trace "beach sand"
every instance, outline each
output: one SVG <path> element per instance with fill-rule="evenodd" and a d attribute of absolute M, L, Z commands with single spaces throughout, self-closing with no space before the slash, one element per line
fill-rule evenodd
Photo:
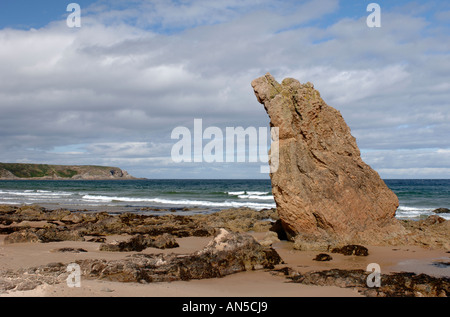
<path fill-rule="evenodd" d="M 65 283 L 53 285 L 43 284 L 32 290 L 22 291 L 11 291 L 1 294 L 2 297 L 14 296 L 71 297 L 357 297 L 362 296 L 356 290 L 327 286 L 311 286 L 293 283 L 280 274 L 264 270 L 258 270 L 233 274 L 222 278 L 142 284 L 136 283 L 127 283 L 82 279 L 80 287 L 70 287 Z M 273 245 L 285 263 L 279 265 L 275 268 L 290 267 L 299 272 L 326 270 L 334 268 L 347 269 L 366 269 L 369 263 L 376 263 L 380 265 L 382 273 L 407 271 L 438 276 L 450 276 L 450 269 L 435 267 L 432 262 L 438 260 L 449 260 L 449 255 L 443 250 L 430 250 L 415 246 L 388 247 L 366 246 L 369 250 L 369 255 L 365 257 L 351 256 L 329 253 L 334 259 L 328 262 L 312 261 L 319 252 L 293 250 L 291 242 L 281 241 Z M 111 252 L 99 251 L 100 243 L 71 241 L 44 243 L 30 243 L 4 244 L 4 235 L 0 235 L 0 266 L 2 270 L 25 268 L 48 264 L 54 262 L 70 263 L 83 259 L 120 259 L 137 252 Z M 180 246 L 174 249 L 163 250 L 148 248 L 140 253 L 173 253 L 187 254 L 201 249 L 210 241 L 211 237 L 176 238 Z M 88 252 L 74 253 L 54 252 L 60 248 L 83 248 Z M 109 236 L 108 241 L 128 238 L 125 236 Z M 256 239 L 262 239 L 265 233 L 252 233 Z"/>

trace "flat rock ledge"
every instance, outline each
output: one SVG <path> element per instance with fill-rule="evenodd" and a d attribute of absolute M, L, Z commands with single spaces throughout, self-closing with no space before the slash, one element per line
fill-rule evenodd
<path fill-rule="evenodd" d="M 261 244 L 270 245 L 279 239 L 286 240 L 287 236 L 276 209 L 266 209 L 258 211 L 248 208 L 235 208 L 223 210 L 212 214 L 186 215 L 144 215 L 136 213 L 110 214 L 106 212 L 82 212 L 63 209 L 49 210 L 36 205 L 28 206 L 22 206 L 0 205 L 0 234 L 6 234 L 4 244 L 21 243 L 41 243 L 63 241 L 81 241 L 104 242 L 109 235 L 118 235 L 143 236 L 134 240 L 143 247 L 159 245 L 163 248 L 175 247 L 176 241 L 166 239 L 171 235 L 175 238 L 192 236 L 203 237 L 214 236 L 215 231 L 220 228 L 235 232 L 268 232 Z M 397 220 L 400 230 L 393 230 L 386 236 L 390 238 L 370 245 L 415 245 L 428 248 L 436 248 L 450 250 L 450 222 L 437 215 L 433 215 L 419 221 L 403 220 Z M 294 240 L 293 247 L 298 250 L 330 252 L 335 248 L 341 248 L 349 243 L 338 240 L 312 240 L 299 234 Z M 117 246 L 110 246 L 120 251 L 121 247 L 127 248 L 125 243 Z M 129 240 L 129 244 L 133 244 L 133 240 Z"/>
<path fill-rule="evenodd" d="M 404 272 L 385 274 L 380 274 L 380 286 L 369 287 L 368 280 L 374 281 L 371 273 L 363 270 L 349 270 L 335 269 L 303 273 L 296 272 L 287 267 L 274 271 L 274 273 L 285 275 L 293 283 L 298 283 L 307 285 L 324 286 L 334 286 L 342 288 L 350 288 L 354 289 L 366 297 L 448 297 L 450 294 L 450 278 L 446 277 L 434 277 L 429 275 Z"/>
<path fill-rule="evenodd" d="M 76 241 L 85 241 L 87 236 L 95 236 L 100 241 L 104 236 L 125 234 L 132 235 L 144 235 L 156 237 L 165 234 L 169 234 L 175 237 L 181 237 L 196 236 L 200 237 L 213 236 L 216 229 L 221 228 L 236 232 L 258 231 L 256 232 L 268 231 L 278 216 L 274 208 L 258 211 L 247 208 L 238 208 L 223 210 L 213 214 L 185 215 L 170 214 L 166 215 L 144 215 L 137 213 L 110 214 L 106 212 L 80 212 L 63 209 L 49 210 L 37 205 L 29 206 L 20 206 L 0 205 L 0 234 L 6 234 L 5 243 Z"/>

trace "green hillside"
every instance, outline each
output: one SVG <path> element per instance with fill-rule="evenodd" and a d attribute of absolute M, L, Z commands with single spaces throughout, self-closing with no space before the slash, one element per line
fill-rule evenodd
<path fill-rule="evenodd" d="M 134 178 L 124 171 L 117 167 L 101 166 L 94 166 L 88 165 L 84 166 L 72 165 L 74 166 L 64 165 L 32 164 L 18 163 L 0 163 L 0 179 L 120 179 L 127 179 Z"/>

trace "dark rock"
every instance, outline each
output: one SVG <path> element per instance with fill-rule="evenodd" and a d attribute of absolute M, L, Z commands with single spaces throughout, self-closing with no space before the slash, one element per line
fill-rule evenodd
<path fill-rule="evenodd" d="M 153 241 L 149 243 L 149 247 L 157 248 L 160 249 L 175 248 L 179 246 L 179 245 L 176 241 L 174 236 L 167 233 L 165 233 L 161 235 L 156 237 Z"/>
<path fill-rule="evenodd" d="M 10 226 L 8 227 L 1 227 L 0 230 L 0 234 L 10 234 L 12 233 L 26 230 L 28 228 L 21 226 Z"/>
<path fill-rule="evenodd" d="M 324 271 L 291 274 L 289 278 L 294 282 L 308 285 L 325 286 L 336 286 L 344 288 L 355 288 L 361 293 L 366 296 L 387 297 L 448 297 L 450 294 L 450 278 L 446 277 L 434 277 L 424 274 L 417 275 L 413 273 L 401 272 L 402 273 L 381 274 L 381 287 L 371 288 L 367 286 L 367 279 L 370 273 L 362 270 L 347 270 L 333 269 Z"/>
<path fill-rule="evenodd" d="M 14 232 L 5 237 L 4 242 L 5 244 L 22 243 L 34 243 L 41 242 L 41 240 L 39 236 L 34 232 L 30 230 L 24 230 L 20 231 Z"/>
<path fill-rule="evenodd" d="M 350 287 L 365 287 L 366 280 L 368 273 L 362 270 L 347 270 L 333 269 L 331 270 L 322 271 L 314 272 L 309 272 L 302 274 L 298 273 L 291 277 L 289 277 L 292 281 L 296 283 L 300 283 L 309 285 L 324 286 L 336 286 L 345 288 Z"/>
<path fill-rule="evenodd" d="M 104 237 L 94 237 L 89 239 L 86 241 L 91 242 L 104 243 L 106 240 L 106 238 Z"/>
<path fill-rule="evenodd" d="M 423 224 L 428 225 L 433 225 L 438 223 L 442 223 L 446 221 L 445 219 L 436 215 L 431 215 L 429 216 L 423 220 Z"/>
<path fill-rule="evenodd" d="M 280 219 L 277 219 L 272 225 L 269 230 L 277 233 L 278 237 L 278 239 L 283 240 L 288 240 L 287 234 L 286 233 L 282 225 L 282 223 Z"/>
<path fill-rule="evenodd" d="M 332 259 L 333 258 L 329 255 L 324 253 L 321 253 L 317 255 L 316 256 L 313 260 L 316 261 L 331 261 Z"/>
<path fill-rule="evenodd" d="M 60 248 L 53 251 L 57 252 L 66 253 L 66 252 L 71 253 L 75 253 L 88 252 L 88 251 L 82 248 L 76 248 L 67 247 L 63 248 Z"/>
<path fill-rule="evenodd" d="M 156 237 L 154 237 L 147 235 L 138 234 L 124 241 L 114 241 L 110 243 L 105 243 L 100 246 L 100 250 L 103 251 L 126 252 L 135 251 L 139 252 L 149 247 L 160 248 L 158 249 L 174 248 L 179 246 L 175 239 L 172 235 L 166 233 Z"/>
<path fill-rule="evenodd" d="M 85 219 L 84 215 L 81 213 L 69 213 L 69 214 L 62 217 L 61 220 L 63 223 L 70 224 L 77 224 L 83 222 Z"/>
<path fill-rule="evenodd" d="M 434 210 L 433 209 L 433 213 L 450 213 L 450 209 L 446 208 L 438 208 Z"/>
<path fill-rule="evenodd" d="M 42 242 L 49 242 L 70 241 L 83 241 L 85 240 L 81 234 L 76 230 L 60 230 L 56 228 L 48 228 L 44 229 L 40 229 L 36 231 L 36 233 L 39 238 Z"/>
<path fill-rule="evenodd" d="M 69 217 L 73 214 L 68 210 L 64 209 L 58 209 L 50 211 L 46 211 L 44 208 L 45 216 L 45 218 L 50 221 L 60 221 L 65 218 Z"/>
<path fill-rule="evenodd" d="M 11 214 L 15 213 L 18 207 L 10 205 L 0 205 L 0 214 Z"/>
<path fill-rule="evenodd" d="M 37 221 L 45 219 L 45 215 L 44 211 L 45 209 L 39 206 L 33 205 L 29 206 L 25 206 L 21 207 L 16 211 L 16 215 L 20 217 L 22 221 L 25 220 L 33 221 Z"/>
<path fill-rule="evenodd" d="M 139 252 L 147 248 L 147 245 L 148 241 L 146 241 L 146 236 L 142 235 L 139 234 L 132 237 L 127 240 L 123 241 L 114 241 L 110 243 L 104 243 L 100 245 L 100 251 L 125 252 L 133 251 L 137 251 Z"/>
<path fill-rule="evenodd" d="M 366 247 L 359 245 L 347 245 L 345 246 L 340 248 L 336 248 L 332 249 L 331 253 L 339 253 L 345 255 L 367 256 L 368 254 L 368 250 Z"/>
<path fill-rule="evenodd" d="M 283 268 L 275 269 L 271 270 L 271 273 L 275 275 L 287 276 L 291 276 L 296 275 L 296 272 L 290 267 L 281 267 Z"/>
<path fill-rule="evenodd" d="M 10 219 L 2 219 L 2 217 L 0 217 L 0 224 L 2 224 L 6 226 L 8 226 L 14 222 Z M 4 229 L 3 227 L 2 229 Z"/>

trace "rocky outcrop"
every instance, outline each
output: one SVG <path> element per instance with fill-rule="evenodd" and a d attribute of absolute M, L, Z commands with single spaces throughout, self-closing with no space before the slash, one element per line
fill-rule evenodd
<path fill-rule="evenodd" d="M 37 287 L 44 284 L 53 285 L 65 282 L 69 274 L 66 270 L 67 269 L 67 265 L 57 262 L 59 263 L 51 263 L 30 268 L 21 269 L 17 271 L 13 271 L 9 270 L 5 271 L 0 271 L 0 294 L 9 291 L 23 291 L 35 289 Z"/>
<path fill-rule="evenodd" d="M 123 241 L 114 241 L 110 243 L 104 243 L 100 245 L 100 251 L 128 252 L 129 251 L 141 251 L 147 248 L 151 247 L 160 249 L 175 248 L 179 246 L 175 239 L 172 235 L 166 233 L 159 236 L 155 237 L 140 234 L 133 236 L 127 240 Z"/>
<path fill-rule="evenodd" d="M 397 197 L 386 185 L 376 172 L 362 161 L 356 141 L 339 111 L 327 105 L 311 83 L 301 84 L 297 79 L 285 78 L 280 85 L 269 73 L 251 82 L 258 101 L 263 104 L 270 118 L 270 127 L 279 127 L 279 152 L 278 169 L 270 175 L 272 183 L 272 190 L 282 225 L 290 239 L 301 240 L 304 249 L 326 249 L 331 245 L 361 243 L 378 244 L 403 234 L 404 230 L 394 218 L 398 203 Z"/>
<path fill-rule="evenodd" d="M 212 236 L 217 228 L 223 228 L 235 232 L 266 232 L 265 236 L 261 238 L 261 244 L 270 245 L 286 238 L 285 232 L 279 228 L 281 224 L 275 209 L 257 211 L 246 208 L 240 208 L 225 210 L 211 214 L 188 215 L 184 216 L 171 214 L 157 216 L 126 213 L 113 215 L 106 212 L 73 212 L 64 209 L 50 210 L 37 206 L 26 206 L 20 207 L 8 205 L 0 205 L 0 234 L 6 234 L 5 243 L 33 242 L 72 241 L 90 241 L 104 243 L 107 235 L 148 235 L 153 239 L 165 237 L 169 234 L 175 237 L 203 236 Z M 413 245 L 450 250 L 450 222 L 433 214 L 424 220 L 416 221 L 399 220 L 400 230 L 389 235 L 391 238 L 384 244 L 391 245 Z M 298 237 L 293 245 L 294 249 L 328 251 L 337 247 L 341 248 L 347 244 L 333 245 L 328 241 L 324 240 L 312 242 Z"/>
<path fill-rule="evenodd" d="M 216 228 L 223 228 L 235 232 L 245 232 L 252 231 L 267 232 L 260 242 L 266 245 L 270 245 L 279 239 L 286 240 L 285 232 L 279 228 L 280 220 L 274 209 L 263 210 L 259 212 L 246 208 L 240 208 L 225 210 L 213 214 L 199 215 L 188 215 L 184 216 L 171 214 L 157 216 L 128 213 L 113 215 L 103 212 L 73 212 L 64 209 L 50 210 L 37 206 L 27 206 L 19 207 L 8 205 L 0 205 L 0 234 L 6 234 L 5 243 L 66 241 L 83 241 L 85 236 L 87 241 L 104 242 L 107 235 L 148 235 L 154 238 L 167 233 L 176 237 L 199 236 L 210 236 L 214 234 Z M 416 221 L 399 220 L 401 227 L 401 235 L 397 232 L 393 232 L 386 244 L 391 245 L 416 245 L 434 248 L 450 249 L 450 222 L 433 214 L 424 220 Z M 344 247 L 346 243 L 334 245 L 325 240 L 312 242 L 298 237 L 293 245 L 294 249 L 328 251 L 336 247 Z"/>
<path fill-rule="evenodd" d="M 100 166 L 57 165 L 39 164 L 11 163 L 0 163 L 0 179 L 44 179 L 57 180 L 62 179 L 85 180 L 103 180 L 126 179 L 137 179 L 118 167 Z"/>
<path fill-rule="evenodd" d="M 162 282 L 220 277 L 239 272 L 250 270 L 274 268 L 274 265 L 281 263 L 281 259 L 274 249 L 262 246 L 251 236 L 244 233 L 235 233 L 229 232 L 224 229 L 220 229 L 217 234 L 204 249 L 190 254 L 134 254 L 122 260 L 88 260 L 78 261 L 84 277 L 123 282 Z"/>
<path fill-rule="evenodd" d="M 367 256 L 369 255 L 368 250 L 366 247 L 359 245 L 347 245 L 340 248 L 335 248 L 330 252 L 335 253 L 339 253 L 348 256 L 352 255 L 359 256 Z"/>
<path fill-rule="evenodd" d="M 85 240 L 78 230 L 62 230 L 55 228 L 44 228 L 40 229 L 32 228 L 25 228 L 22 230 L 11 233 L 5 237 L 4 242 L 5 244 L 22 243 L 35 243 L 39 242 L 44 243 L 52 242 L 69 241 L 85 241 Z"/>
<path fill-rule="evenodd" d="M 270 209 L 258 211 L 247 208 L 241 208 L 225 210 L 212 214 L 204 214 L 185 216 L 170 214 L 157 216 L 153 215 L 143 215 L 132 213 L 125 213 L 117 215 L 112 215 L 105 212 L 73 212 L 63 209 L 49 210 L 36 205 L 26 206 L 20 206 L 0 205 L 0 234 L 10 234 L 6 241 L 20 241 L 41 242 L 60 241 L 64 239 L 77 241 L 86 236 L 95 236 L 99 239 L 103 236 L 116 234 L 145 235 L 158 238 L 152 245 L 162 245 L 171 243 L 167 233 L 176 237 L 199 236 L 210 236 L 214 234 L 216 228 L 224 228 L 228 230 L 237 232 L 256 231 L 268 231 L 272 225 L 272 220 L 277 217 L 275 210 Z M 17 234 L 22 231 L 27 233 Z M 38 239 L 32 239 L 36 235 Z"/>
<path fill-rule="evenodd" d="M 36 233 L 26 230 L 21 230 L 23 231 L 19 231 L 11 233 L 7 236 L 6 236 L 4 240 L 4 244 L 25 243 L 33 243 L 42 242 L 42 241 Z"/>
<path fill-rule="evenodd" d="M 450 213 L 450 209 L 441 207 L 441 208 L 434 209 L 433 212 L 434 213 Z"/>
<path fill-rule="evenodd" d="M 331 261 L 332 259 L 333 258 L 329 255 L 324 253 L 321 253 L 317 255 L 316 256 L 313 260 L 316 261 L 321 261 L 319 262 L 327 261 Z"/>
<path fill-rule="evenodd" d="M 447 277 L 435 277 L 424 274 L 418 274 L 404 272 L 387 274 L 380 274 L 380 287 L 369 287 L 367 281 L 371 272 L 360 270 L 351 270 L 333 269 L 331 270 L 302 273 L 293 272 L 288 270 L 282 272 L 291 276 L 287 277 L 294 282 L 308 285 L 323 286 L 335 286 L 343 288 L 353 288 L 365 296 L 372 297 L 448 297 L 450 294 L 450 279 Z"/>
<path fill-rule="evenodd" d="M 406 234 L 403 237 L 404 244 L 416 245 L 424 247 L 441 248 L 450 251 L 450 221 L 444 219 L 436 215 L 431 215 L 425 219 L 418 221 L 412 221 L 402 220 L 401 223 L 406 230 Z M 394 239 L 391 243 L 391 245 L 398 244 L 398 240 Z"/>

